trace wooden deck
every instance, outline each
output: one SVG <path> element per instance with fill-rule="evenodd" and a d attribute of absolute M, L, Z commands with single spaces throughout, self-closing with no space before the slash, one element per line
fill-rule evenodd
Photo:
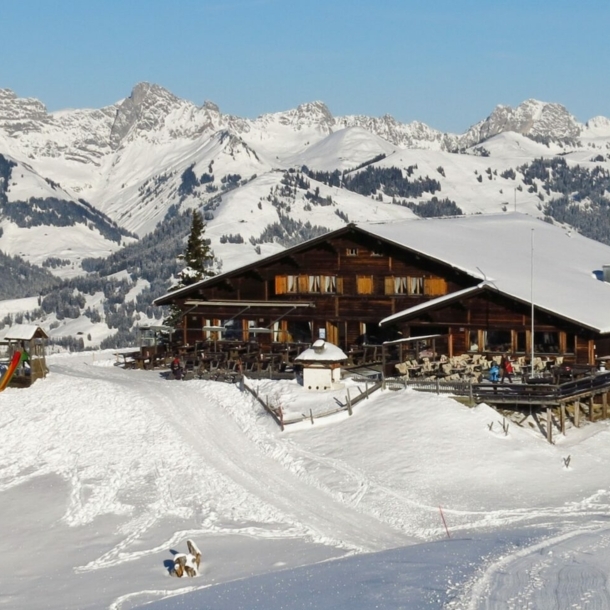
<path fill-rule="evenodd" d="M 529 383 L 473 383 L 459 380 L 445 381 L 438 379 L 421 380 L 398 378 L 385 378 L 384 383 L 388 389 L 399 389 L 410 387 L 418 391 L 441 393 L 464 398 L 473 405 L 483 402 L 492 406 L 517 410 L 526 407 L 532 408 L 539 412 L 543 410 L 547 410 L 547 439 L 552 443 L 552 422 L 554 417 L 558 422 L 558 427 L 564 435 L 566 419 L 570 416 L 575 426 L 579 428 L 581 416 L 587 416 L 590 421 L 595 421 L 597 412 L 602 419 L 608 418 L 608 394 L 610 390 L 610 372 L 604 372 L 559 384 L 547 383 L 545 378 L 536 379 Z"/>

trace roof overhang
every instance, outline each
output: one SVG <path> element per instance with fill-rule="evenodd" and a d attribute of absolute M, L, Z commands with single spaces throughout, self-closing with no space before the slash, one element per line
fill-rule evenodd
<path fill-rule="evenodd" d="M 253 308 L 261 307 L 262 308 L 295 308 L 316 307 L 313 302 L 279 301 L 227 301 L 205 300 L 186 300 L 184 305 L 194 307 L 203 307 L 207 308 L 218 307 Z"/>
<path fill-rule="evenodd" d="M 6 341 L 30 341 L 34 339 L 48 339 L 49 337 L 42 327 L 34 325 L 23 324 L 17 325 L 9 329 L 4 335 L 3 340 Z"/>
<path fill-rule="evenodd" d="M 383 319 L 379 323 L 380 327 L 400 321 L 406 320 L 424 312 L 440 307 L 487 290 L 492 291 L 516 302 L 524 304 L 531 304 L 524 300 L 511 294 L 498 289 L 492 282 L 485 281 L 475 286 L 454 292 L 419 304 L 391 315 Z M 543 312 L 595 332 L 602 334 L 610 333 L 610 329 L 605 329 L 595 328 L 546 308 L 540 306 L 534 302 L 535 310 Z"/>
<path fill-rule="evenodd" d="M 432 334 L 430 335 L 416 336 L 399 339 L 390 341 L 386 341 L 381 344 L 384 345 L 390 345 L 406 343 L 419 341 L 423 341 L 440 337 L 444 336 L 440 334 Z"/>
<path fill-rule="evenodd" d="M 391 315 L 383 319 L 379 322 L 379 326 L 383 326 L 412 317 L 420 313 L 458 300 L 464 297 L 471 296 L 480 292 L 489 286 L 485 281 L 475 286 L 471 287 L 432 299 Z"/>
<path fill-rule="evenodd" d="M 177 299 L 181 298 L 200 288 L 206 288 L 219 282 L 236 276 L 245 272 L 259 268 L 284 258 L 290 257 L 295 253 L 311 247 L 328 239 L 356 229 L 355 224 L 349 224 L 286 249 L 263 258 L 259 258 L 252 262 L 237 268 L 204 279 L 194 284 L 176 289 L 154 300 L 153 304 L 158 306 L 171 304 Z"/>

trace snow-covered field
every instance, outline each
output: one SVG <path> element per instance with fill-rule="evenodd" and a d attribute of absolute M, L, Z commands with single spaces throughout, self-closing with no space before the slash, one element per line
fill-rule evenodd
<path fill-rule="evenodd" d="M 115 367 L 112 353 L 51 356 L 49 376 L 25 390 L 9 388 L 0 396 L 0 607 L 24 609 L 128 609 L 151 603 L 150 608 L 221 609 L 377 608 L 524 609 L 610 608 L 607 574 L 610 567 L 609 486 L 610 428 L 607 422 L 590 423 L 549 445 L 538 429 L 511 424 L 506 436 L 497 422 L 501 416 L 484 404 L 472 409 L 443 396 L 382 390 L 355 406 L 352 418 L 345 412 L 280 430 L 253 397 L 236 386 L 208 381 L 167 381 L 156 371 L 130 371 Z M 194 539 L 204 554 L 199 578 L 172 578 L 169 568 L 174 552 L 186 552 L 186 538 Z M 309 410 L 312 400 L 293 382 L 266 382 L 259 389 L 296 412 Z M 315 405 L 336 404 L 333 395 L 318 394 Z M 441 517 L 441 507 L 451 538 L 447 536 Z"/>

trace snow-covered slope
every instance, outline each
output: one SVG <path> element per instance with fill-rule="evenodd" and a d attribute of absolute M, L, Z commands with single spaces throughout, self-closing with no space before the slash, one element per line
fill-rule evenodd
<path fill-rule="evenodd" d="M 134 239 L 120 233 L 118 228 L 96 209 L 79 200 L 71 193 L 52 180 L 39 174 L 29 163 L 20 162 L 8 156 L 0 156 L 0 248 L 6 253 L 18 255 L 34 264 L 41 265 L 50 259 L 58 259 L 62 261 L 57 274 L 67 277 L 84 273 L 79 262 L 84 258 L 94 256 L 106 257 Z"/>
<path fill-rule="evenodd" d="M 584 423 L 548 445 L 533 416 L 502 430 L 499 414 L 484 404 L 471 409 L 447 397 L 407 391 L 379 391 L 355 407 L 351 417 L 345 412 L 280 430 L 250 393 L 241 393 L 236 385 L 204 381 L 168 381 L 155 372 L 115 368 L 111 351 L 82 354 L 51 356 L 49 376 L 26 389 L 9 388 L 3 392 L 0 419 L 0 586 L 4 606 L 24 610 L 126 610 L 173 595 L 191 593 L 152 607 L 233 610 L 279 610 L 283 608 L 469 608 L 507 608 L 501 602 L 514 598 L 513 608 L 587 607 L 576 603 L 587 591 L 601 610 L 610 608 L 603 583 L 609 555 L 607 463 L 610 429 L 607 422 Z M 297 413 L 337 406 L 335 393 L 310 394 L 295 382 L 262 380 L 255 382 L 260 395 Z M 186 539 L 193 539 L 203 552 L 200 577 L 191 579 L 170 578 L 173 555 L 186 550 Z M 560 581 L 561 603 L 548 602 Z M 497 591 L 506 597 L 497 599 L 485 590 Z M 535 575 L 549 575 L 549 585 Z"/>
<path fill-rule="evenodd" d="M 336 169 L 343 170 L 352 169 L 380 155 L 391 155 L 397 150 L 396 146 L 390 145 L 388 141 L 361 127 L 348 127 L 332 133 L 322 140 L 308 147 L 305 151 L 286 159 L 286 163 L 293 166 L 305 165 L 312 169 L 322 169 L 332 171 Z"/>

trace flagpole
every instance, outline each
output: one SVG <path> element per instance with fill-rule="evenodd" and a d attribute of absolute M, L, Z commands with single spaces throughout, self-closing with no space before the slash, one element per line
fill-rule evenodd
<path fill-rule="evenodd" d="M 531 232 L 531 377 L 535 376 L 534 375 L 534 230 L 532 227 Z"/>

